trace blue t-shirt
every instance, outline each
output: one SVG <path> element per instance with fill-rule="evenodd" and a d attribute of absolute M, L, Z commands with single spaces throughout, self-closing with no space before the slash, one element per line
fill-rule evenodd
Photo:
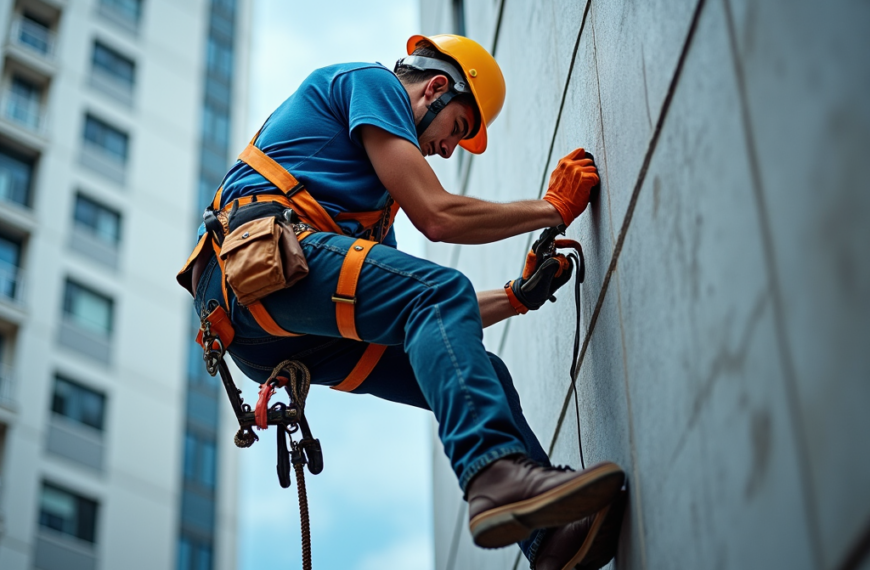
<path fill-rule="evenodd" d="M 389 194 L 378 177 L 359 138 L 358 126 L 367 124 L 377 126 L 418 146 L 415 124 L 409 96 L 397 77 L 381 64 L 349 63 L 330 66 L 314 71 L 286 101 L 282 103 L 266 122 L 255 145 L 293 174 L 333 218 L 340 212 L 360 212 L 384 209 Z M 256 193 L 275 192 L 275 187 L 246 164 L 239 160 L 225 177 L 222 206 L 239 197 Z M 348 235 L 359 236 L 362 232 L 361 224 L 351 221 L 337 222 Z M 395 247 L 395 236 L 392 228 L 384 243 Z"/>

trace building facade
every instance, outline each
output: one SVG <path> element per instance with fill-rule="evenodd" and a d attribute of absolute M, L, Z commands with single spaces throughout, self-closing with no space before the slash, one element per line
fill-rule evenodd
<path fill-rule="evenodd" d="M 864 249 L 870 241 L 870 199 L 864 179 L 864 155 L 870 146 L 868 5 L 841 1 L 821 7 L 809 1 L 661 0 L 654 2 L 445 0 L 420 2 L 424 33 L 463 32 L 494 52 L 504 71 L 508 88 L 505 108 L 491 130 L 485 155 L 433 162 L 448 190 L 497 201 L 542 197 L 557 160 L 578 146 L 593 152 L 602 175 L 601 192 L 567 234 L 584 244 L 587 275 L 581 291 L 582 316 L 576 314 L 569 285 L 558 294 L 558 302 L 485 331 L 485 344 L 507 362 L 533 429 L 557 463 L 575 466 L 613 459 L 626 469 L 630 495 L 614 569 L 778 568 L 840 570 L 870 567 L 870 454 L 866 453 L 870 395 L 870 263 Z M 467 509 L 437 441 L 434 482 L 436 570 L 526 568 L 516 547 L 486 552 L 473 546 L 467 528 Z M 431 245 L 428 256 L 465 272 L 479 289 L 497 288 L 518 275 L 534 235 L 485 246 Z M 569 377 L 575 322 L 580 319 L 581 347 L 576 378 Z"/>
<path fill-rule="evenodd" d="M 191 338 L 190 297 L 174 283 L 174 275 L 189 252 L 206 185 L 217 186 L 211 173 L 227 168 L 231 149 L 242 145 L 250 3 L 246 0 L 4 0 L 0 2 L 0 304 L 0 568 L 7 570 L 90 570 L 176 568 L 180 570 L 228 570 L 235 567 L 237 469 L 229 437 L 215 437 L 221 422 L 230 421 L 228 405 L 218 406 L 219 386 L 200 370 Z"/>

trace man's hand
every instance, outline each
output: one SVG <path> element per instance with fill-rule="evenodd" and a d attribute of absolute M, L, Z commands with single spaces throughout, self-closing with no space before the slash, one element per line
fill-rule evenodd
<path fill-rule="evenodd" d="M 556 254 L 539 264 L 538 257 L 533 250 L 528 254 L 522 277 L 509 282 L 505 287 L 505 291 L 511 304 L 518 314 L 524 314 L 530 310 L 537 310 L 563 285 L 569 281 L 572 275 L 573 266 L 564 254 Z"/>
<path fill-rule="evenodd" d="M 548 189 L 544 199 L 555 207 L 566 226 L 571 224 L 585 209 L 589 202 L 591 190 L 599 183 L 600 179 L 591 154 L 585 152 L 584 148 L 579 148 L 560 160 L 556 168 L 551 175 Z"/>

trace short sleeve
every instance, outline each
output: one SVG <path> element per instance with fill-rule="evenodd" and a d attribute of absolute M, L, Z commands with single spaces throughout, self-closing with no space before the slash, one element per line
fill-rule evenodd
<path fill-rule="evenodd" d="M 347 71 L 336 76 L 331 87 L 330 102 L 336 108 L 332 110 L 348 124 L 348 135 L 356 144 L 360 144 L 356 130 L 359 126 L 367 124 L 376 126 L 390 133 L 407 140 L 419 148 L 409 96 L 396 76 L 383 66 L 368 66 Z"/>

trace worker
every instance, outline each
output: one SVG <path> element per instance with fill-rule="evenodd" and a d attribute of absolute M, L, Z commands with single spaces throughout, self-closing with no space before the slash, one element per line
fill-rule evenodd
<path fill-rule="evenodd" d="M 316 69 L 272 115 L 227 174 L 200 231 L 200 242 L 178 279 L 194 293 L 195 309 L 204 318 L 217 312 L 228 315 L 233 334 L 227 348 L 237 366 L 250 378 L 263 384 L 277 364 L 291 357 L 307 366 L 313 383 L 432 410 L 438 425 L 438 435 L 469 506 L 469 525 L 475 544 L 491 549 L 518 543 L 534 569 L 598 568 L 613 558 L 619 533 L 624 472 L 609 461 L 581 471 L 553 467 L 526 421 L 505 363 L 484 349 L 481 329 L 506 318 L 541 307 L 570 274 L 570 268 L 528 264 L 526 273 L 503 288 L 476 294 L 463 273 L 398 251 L 392 220 L 399 205 L 428 240 L 460 244 L 484 244 L 548 227 L 570 224 L 587 207 L 591 190 L 600 181 L 592 159 L 580 148 L 559 161 L 544 199 L 497 204 L 446 192 L 425 157 L 450 157 L 458 146 L 478 155 L 487 149 L 489 128 L 503 106 L 506 85 L 495 58 L 473 40 L 456 35 L 413 36 L 393 71 L 379 64 L 353 63 Z M 279 275 L 277 288 L 260 285 L 258 271 L 239 269 L 276 243 L 291 247 L 274 233 L 286 232 L 289 222 L 304 255 L 308 273 L 294 279 Z"/>

